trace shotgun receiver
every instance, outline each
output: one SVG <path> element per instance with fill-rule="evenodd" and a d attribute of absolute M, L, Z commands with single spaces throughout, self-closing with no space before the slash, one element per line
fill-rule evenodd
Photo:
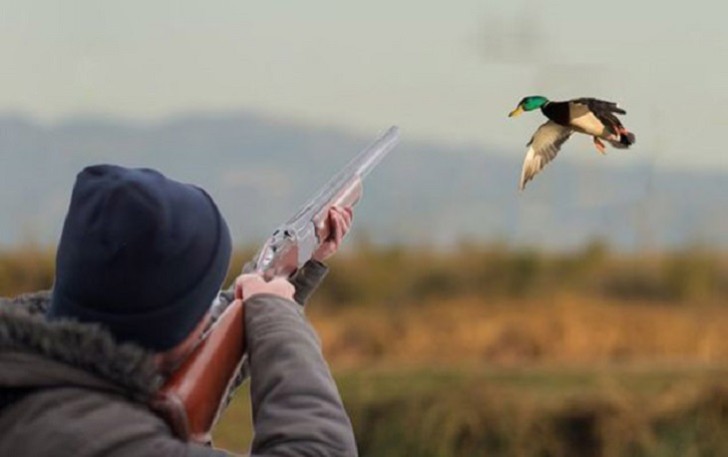
<path fill-rule="evenodd" d="M 164 418 L 176 436 L 183 440 L 204 443 L 211 443 L 211 431 L 227 402 L 230 390 L 235 384 L 245 356 L 244 309 L 241 300 L 235 300 L 221 312 L 196 348 L 170 377 L 151 401 L 151 408 Z M 257 273 L 268 279 L 275 277 L 290 277 L 311 258 L 316 249 L 329 238 L 328 213 L 331 206 L 352 207 L 361 199 L 363 180 L 398 143 L 399 135 L 397 127 L 391 127 L 383 136 L 357 155 L 287 221 L 274 231 L 254 258 L 244 266 L 243 273 Z"/>

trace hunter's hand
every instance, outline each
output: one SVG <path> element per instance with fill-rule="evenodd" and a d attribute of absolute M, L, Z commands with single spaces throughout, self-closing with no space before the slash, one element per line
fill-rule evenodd
<path fill-rule="evenodd" d="M 343 239 L 350 229 L 353 217 L 353 212 L 351 207 L 341 208 L 333 207 L 329 210 L 328 221 L 330 229 L 330 233 L 328 239 L 322 243 L 314 253 L 311 259 L 321 262 L 330 257 L 337 252 Z"/>
<path fill-rule="evenodd" d="M 295 291 L 294 287 L 287 279 L 278 277 L 266 282 L 259 274 L 243 274 L 236 279 L 235 286 L 235 298 L 244 301 L 253 296 L 259 294 L 270 294 L 291 300 L 293 300 L 293 296 Z"/>

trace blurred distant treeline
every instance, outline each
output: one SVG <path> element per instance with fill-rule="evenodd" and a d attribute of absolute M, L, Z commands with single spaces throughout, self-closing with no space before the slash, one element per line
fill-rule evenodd
<path fill-rule="evenodd" d="M 336 259 L 322 295 L 332 303 L 352 304 L 409 298 L 416 300 L 451 298 L 466 296 L 525 298 L 560 292 L 569 292 L 620 299 L 674 301 L 708 300 L 728 297 L 728 269 L 719 256 L 698 248 L 685 251 L 649 256 L 611 254 L 606 245 L 594 243 L 579 251 L 565 254 L 549 253 L 526 249 L 510 249 L 504 246 L 490 246 L 464 245 L 451 252 L 429 252 L 396 248 L 358 250 L 353 255 Z"/>
<path fill-rule="evenodd" d="M 408 301 L 422 301 L 474 297 L 506 297 L 526 299 L 557 293 L 569 293 L 622 300 L 685 302 L 698 302 L 728 299 L 728 255 L 700 247 L 693 247 L 678 251 L 647 254 L 625 254 L 612 252 L 606 244 L 594 242 L 579 250 L 566 253 L 547 252 L 534 249 L 513 248 L 505 245 L 481 245 L 464 243 L 448 251 L 399 246 L 377 247 L 361 242 L 354 249 L 330 260 L 331 271 L 316 300 L 334 306 L 349 306 Z M 246 250 L 235 258 L 233 271 L 237 271 L 249 254 Z"/>
<path fill-rule="evenodd" d="M 526 298 L 564 292 L 624 300 L 684 302 L 728 301 L 728 254 L 713 251 L 703 247 L 693 247 L 678 251 L 646 254 L 626 254 L 612 252 L 606 244 L 594 242 L 575 252 L 557 253 L 497 245 L 462 244 L 450 250 L 395 246 L 383 247 L 360 242 L 355 248 L 332 259 L 330 273 L 316 300 L 332 306 L 345 306 L 464 297 L 501 297 Z M 54 249 L 26 246 L 12 249 L 0 249 L 0 294 L 5 296 L 50 287 L 53 278 Z M 252 255 L 253 249 L 239 249 L 234 256 L 228 279 L 229 282 Z"/>

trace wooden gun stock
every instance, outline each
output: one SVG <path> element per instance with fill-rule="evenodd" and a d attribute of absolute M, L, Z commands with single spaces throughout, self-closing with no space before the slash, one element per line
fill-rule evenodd
<path fill-rule="evenodd" d="M 244 309 L 241 300 L 235 300 L 221 315 L 204 339 L 177 370 L 170 377 L 152 401 L 151 408 L 164 418 L 176 436 L 183 440 L 206 444 L 211 442 L 211 430 L 220 414 L 228 391 L 240 368 L 245 350 L 244 325 Z"/>

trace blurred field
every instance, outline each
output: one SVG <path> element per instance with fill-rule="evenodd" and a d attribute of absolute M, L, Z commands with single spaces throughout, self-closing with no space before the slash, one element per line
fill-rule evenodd
<path fill-rule="evenodd" d="M 728 388 L 724 381 L 728 370 L 694 366 L 677 368 L 632 366 L 587 368 L 469 369 L 445 370 L 434 367 L 423 369 L 362 370 L 340 372 L 337 377 L 344 401 L 351 416 L 362 455 L 369 456 L 524 456 L 728 456 Z M 247 394 L 240 392 L 214 433 L 216 446 L 246 452 L 251 439 L 250 410 Z"/>
<path fill-rule="evenodd" d="M 678 252 L 629 255 L 614 253 L 598 242 L 572 253 L 549 253 L 496 246 L 463 245 L 450 252 L 397 248 L 378 248 L 363 243 L 334 260 L 331 273 L 309 307 L 309 316 L 320 334 L 355 427 L 363 456 L 495 456 L 728 456 L 728 337 L 728 256 L 697 247 Z M 0 295 L 50 287 L 52 280 L 52 251 L 30 248 L 0 252 Z M 250 442 L 250 413 L 246 396 L 240 394 L 216 431 L 218 445 L 243 452 Z M 242 249 L 235 257 L 233 271 L 237 271 L 250 252 Z"/>

